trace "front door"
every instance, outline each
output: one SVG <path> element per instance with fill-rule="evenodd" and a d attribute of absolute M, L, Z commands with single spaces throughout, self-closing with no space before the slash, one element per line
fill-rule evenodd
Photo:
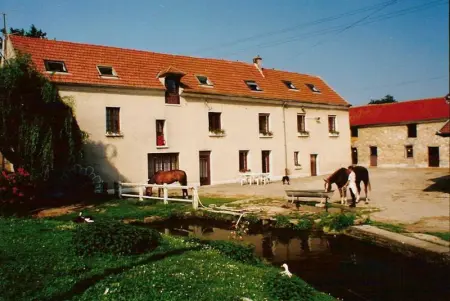
<path fill-rule="evenodd" d="M 200 151 L 199 153 L 200 181 L 200 185 L 210 185 L 211 183 L 210 170 L 210 151 Z"/>
<path fill-rule="evenodd" d="M 440 160 L 439 153 L 439 147 L 428 147 L 428 155 L 429 167 L 439 167 Z"/>
<path fill-rule="evenodd" d="M 270 171 L 270 151 L 262 151 L 262 172 L 265 173 L 269 173 Z"/>
<path fill-rule="evenodd" d="M 351 149 L 352 163 L 353 165 L 357 165 L 358 163 L 358 154 L 357 149 L 356 147 L 352 147 Z"/>
<path fill-rule="evenodd" d="M 310 157 L 311 172 L 311 176 L 317 176 L 317 154 L 311 154 Z"/>
<path fill-rule="evenodd" d="M 371 146 L 370 149 L 370 166 L 374 166 L 373 167 L 377 166 L 377 147 L 375 146 Z"/>

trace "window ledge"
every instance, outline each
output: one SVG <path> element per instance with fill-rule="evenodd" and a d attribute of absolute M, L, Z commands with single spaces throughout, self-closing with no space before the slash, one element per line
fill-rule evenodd
<path fill-rule="evenodd" d="M 339 137 L 339 132 L 335 132 L 333 133 L 329 133 L 329 137 Z"/>
<path fill-rule="evenodd" d="M 50 71 L 45 71 L 45 73 L 50 74 L 66 75 L 72 75 L 71 73 L 67 72 Z"/>
<path fill-rule="evenodd" d="M 105 136 L 108 137 L 122 137 L 125 135 L 122 133 L 106 133 Z"/>
<path fill-rule="evenodd" d="M 273 134 L 271 135 L 265 135 L 260 133 L 259 136 L 261 138 L 273 138 Z"/>
<path fill-rule="evenodd" d="M 157 149 L 166 149 L 170 147 L 168 145 L 164 145 L 162 146 L 156 146 Z"/>
<path fill-rule="evenodd" d="M 99 75 L 100 78 L 107 79 L 117 79 L 118 81 L 119 77 L 118 76 L 112 75 Z"/>
<path fill-rule="evenodd" d="M 199 83 L 199 87 L 210 88 L 214 88 L 214 85 L 200 84 Z"/>
<path fill-rule="evenodd" d="M 309 132 L 298 132 L 297 135 L 299 137 L 309 137 L 310 136 Z"/>
<path fill-rule="evenodd" d="M 181 103 L 177 104 L 173 104 L 165 103 L 166 106 L 172 106 L 177 107 L 181 107 Z"/>
<path fill-rule="evenodd" d="M 209 136 L 212 137 L 224 137 L 227 135 L 224 133 L 215 133 L 209 132 Z"/>
<path fill-rule="evenodd" d="M 293 168 L 296 170 L 301 170 L 302 168 L 302 166 L 301 165 L 297 165 Z"/>

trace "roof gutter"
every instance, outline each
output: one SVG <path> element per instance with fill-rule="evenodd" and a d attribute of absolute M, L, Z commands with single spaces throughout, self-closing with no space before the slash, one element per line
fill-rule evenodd
<path fill-rule="evenodd" d="M 283 117 L 283 122 L 284 148 L 284 159 L 285 167 L 284 172 L 285 170 L 285 176 L 288 176 L 289 171 L 288 173 L 287 155 L 288 157 L 287 150 L 287 138 L 286 129 L 285 110 L 287 104 L 285 100 L 282 105 Z"/>

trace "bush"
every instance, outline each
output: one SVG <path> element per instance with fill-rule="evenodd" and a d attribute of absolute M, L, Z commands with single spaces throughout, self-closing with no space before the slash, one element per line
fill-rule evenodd
<path fill-rule="evenodd" d="M 290 226 L 290 220 L 288 216 L 282 215 L 277 215 L 274 217 L 276 221 L 275 224 L 275 226 L 281 228 L 286 228 Z"/>
<path fill-rule="evenodd" d="M 34 199 L 34 186 L 31 180 L 29 173 L 22 168 L 18 168 L 17 172 L 12 173 L 8 173 L 5 171 L 2 172 L 0 176 L 0 203 L 21 203 L 28 202 Z"/>
<path fill-rule="evenodd" d="M 297 224 L 292 227 L 296 230 L 308 230 L 312 228 L 313 226 L 313 221 L 310 219 L 312 218 L 304 217 L 303 218 L 299 218 Z"/>
<path fill-rule="evenodd" d="M 331 230 L 340 231 L 348 227 L 353 225 L 356 217 L 355 214 L 351 213 L 346 213 L 344 214 L 330 214 L 322 218 L 320 225 L 323 227 L 327 227 Z"/>
<path fill-rule="evenodd" d="M 315 290 L 310 286 L 302 280 L 296 276 L 289 277 L 285 275 L 281 275 L 278 273 L 271 273 L 268 277 L 266 286 L 268 290 L 269 295 L 272 297 L 271 300 L 281 300 L 285 301 L 292 300 L 303 300 L 301 301 L 313 300 Z"/>
<path fill-rule="evenodd" d="M 161 241 L 161 237 L 160 233 L 153 229 L 143 228 L 137 226 L 124 224 L 116 221 L 95 221 L 94 223 L 80 224 L 76 229 L 72 241 L 75 247 L 77 255 L 90 255 L 98 253 L 107 253 L 119 255 L 140 254 L 150 251 L 157 247 Z"/>

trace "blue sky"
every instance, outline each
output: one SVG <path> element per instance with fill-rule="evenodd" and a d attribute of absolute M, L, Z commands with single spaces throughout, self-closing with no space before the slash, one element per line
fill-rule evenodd
<path fill-rule="evenodd" d="M 340 95 L 353 105 L 366 104 L 371 98 L 380 98 L 389 93 L 399 101 L 446 95 L 449 91 L 449 0 L 313 0 L 188 0 L 119 0 L 1 0 L 0 11 L 7 14 L 7 27 L 28 28 L 33 23 L 47 33 L 49 38 L 72 41 L 195 56 L 220 58 L 250 62 L 258 54 L 262 57 L 264 67 L 322 76 Z"/>

